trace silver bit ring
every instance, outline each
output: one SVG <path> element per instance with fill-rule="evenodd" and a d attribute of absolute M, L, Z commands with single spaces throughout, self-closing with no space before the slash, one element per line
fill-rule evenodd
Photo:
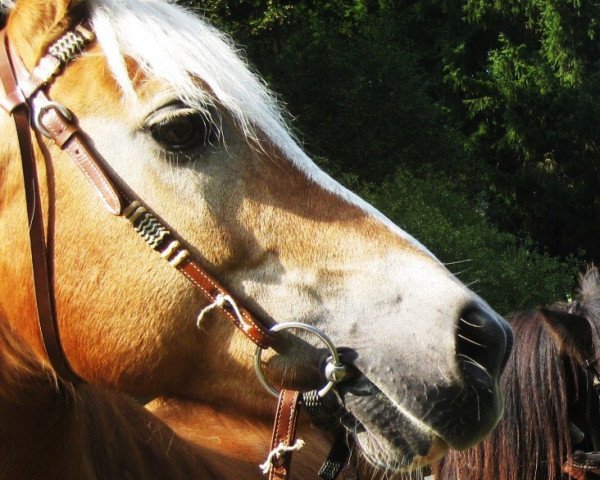
<path fill-rule="evenodd" d="M 338 351 L 329 337 L 319 329 L 313 326 L 300 322 L 287 322 L 274 325 L 269 331 L 274 332 L 290 329 L 297 329 L 307 331 L 317 336 L 326 346 L 330 352 L 325 369 L 325 375 L 328 381 L 325 386 L 318 391 L 319 398 L 325 396 L 343 377 L 343 371 L 347 368 L 341 361 Z M 275 397 L 279 397 L 279 391 L 270 384 L 262 368 L 261 357 L 263 348 L 259 346 L 255 349 L 254 362 L 255 369 L 258 379 L 265 389 Z"/>

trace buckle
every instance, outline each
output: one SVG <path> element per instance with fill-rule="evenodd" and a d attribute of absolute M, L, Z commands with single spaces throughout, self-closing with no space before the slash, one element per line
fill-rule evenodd
<path fill-rule="evenodd" d="M 41 120 L 43 115 L 50 109 L 55 109 L 61 115 L 68 120 L 72 120 L 73 116 L 69 109 L 58 103 L 53 101 L 49 101 L 44 104 L 40 106 L 33 109 L 31 113 L 31 122 L 35 129 L 37 131 L 49 139 L 53 138 L 52 134 L 44 127 Z"/>

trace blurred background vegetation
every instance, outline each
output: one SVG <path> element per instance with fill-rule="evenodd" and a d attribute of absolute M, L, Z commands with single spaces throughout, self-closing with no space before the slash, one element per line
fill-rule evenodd
<path fill-rule="evenodd" d="M 422 242 L 501 313 L 565 299 L 573 290 L 577 272 L 600 256 L 600 3 L 594 0 L 293 0 L 188 0 L 182 2 L 230 34 L 295 118 L 294 127 L 309 153 L 327 171 L 367 199 Z"/>

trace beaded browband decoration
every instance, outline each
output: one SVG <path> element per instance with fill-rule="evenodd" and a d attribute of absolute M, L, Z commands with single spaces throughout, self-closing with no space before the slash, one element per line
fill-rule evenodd
<path fill-rule="evenodd" d="M 130 221 L 135 230 L 150 247 L 156 251 L 174 267 L 178 266 L 189 256 L 189 252 L 181 246 L 179 241 L 173 238 L 169 231 L 158 219 L 136 200 L 132 202 L 124 209 L 122 216 Z M 40 86 L 48 83 L 71 61 L 77 57 L 95 37 L 91 31 L 79 25 L 75 30 L 69 31 L 52 44 L 48 50 L 48 55 L 42 58 L 33 71 L 33 76 L 36 80 L 36 84 Z"/>
<path fill-rule="evenodd" d="M 160 253 L 161 257 L 166 259 L 173 267 L 177 267 L 189 256 L 189 252 L 180 246 L 180 242 L 172 238 L 170 233 L 153 214 L 149 212 L 137 201 L 133 201 L 124 211 L 122 215 L 130 221 L 136 231 L 148 244 L 152 249 Z"/>

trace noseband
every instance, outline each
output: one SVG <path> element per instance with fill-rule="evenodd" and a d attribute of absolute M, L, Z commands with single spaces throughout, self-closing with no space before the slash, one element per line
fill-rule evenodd
<path fill-rule="evenodd" d="M 31 129 L 54 141 L 60 148 L 66 151 L 91 184 L 108 211 L 129 221 L 138 234 L 173 267 L 180 271 L 206 298 L 210 303 L 208 308 L 220 308 L 242 333 L 258 346 L 255 361 L 261 382 L 268 385 L 260 366 L 260 352 L 274 345 L 275 337 L 274 332 L 283 328 L 302 328 L 318 335 L 327 345 L 331 353 L 326 370 L 327 391 L 343 378 L 345 368 L 337 355 L 337 351 L 326 335 L 314 327 L 299 323 L 270 326 L 257 319 L 232 296 L 213 276 L 208 273 L 185 247 L 186 243 L 181 237 L 167 229 L 158 218 L 136 199 L 130 199 L 117 185 L 103 165 L 102 160 L 79 127 L 74 115 L 64 106 L 51 100 L 45 91 L 52 82 L 94 39 L 94 33 L 81 25 L 55 42 L 30 73 L 9 41 L 5 31 L 0 32 L 0 76 L 6 95 L 0 102 L 1 107 L 14 118 L 21 155 L 29 228 L 34 289 L 39 328 L 45 351 L 54 370 L 63 380 L 76 384 L 83 382 L 72 368 L 61 346 L 56 315 L 55 300 L 52 278 L 52 256 L 46 240 L 40 206 L 41 202 Z M 300 404 L 304 405 L 318 425 L 332 432 L 334 423 L 339 427 L 341 401 L 333 391 L 325 398 L 326 391 L 300 393 L 282 389 L 280 394 L 273 437 L 271 454 L 265 467 L 272 479 L 287 479 L 292 451 L 300 446 L 295 440 L 295 427 Z M 320 474 L 322 478 L 334 479 L 347 463 L 349 450 L 325 464 Z M 345 432 L 338 432 L 337 438 L 345 437 Z M 337 440 L 333 450 L 341 448 Z M 269 386 L 269 390 L 277 394 L 276 390 Z"/>

